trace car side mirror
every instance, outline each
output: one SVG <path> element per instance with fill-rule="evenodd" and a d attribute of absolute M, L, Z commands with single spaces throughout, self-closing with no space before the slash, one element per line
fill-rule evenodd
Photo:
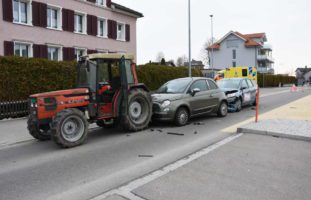
<path fill-rule="evenodd" d="M 195 96 L 195 94 L 200 92 L 200 89 L 199 88 L 195 88 L 191 90 L 191 95 L 194 96 Z"/>

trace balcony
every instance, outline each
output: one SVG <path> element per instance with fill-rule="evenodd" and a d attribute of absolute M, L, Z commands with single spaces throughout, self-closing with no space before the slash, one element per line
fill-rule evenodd
<path fill-rule="evenodd" d="M 258 67 L 257 70 L 259 73 L 272 74 L 274 74 L 274 69 L 271 67 Z"/>
<path fill-rule="evenodd" d="M 268 55 L 257 55 L 257 60 L 260 61 L 267 61 L 271 63 L 274 63 L 274 58 L 272 56 Z"/>

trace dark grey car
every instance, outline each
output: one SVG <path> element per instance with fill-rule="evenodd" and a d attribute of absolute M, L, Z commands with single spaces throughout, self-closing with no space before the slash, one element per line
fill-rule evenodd
<path fill-rule="evenodd" d="M 224 91 L 228 98 L 229 107 L 229 111 L 238 112 L 242 109 L 242 106 L 249 105 L 256 105 L 256 103 L 257 85 L 253 83 L 250 79 L 246 78 L 231 78 L 227 79 L 224 79 L 217 81 L 218 86 Z"/>
<path fill-rule="evenodd" d="M 166 83 L 162 86 L 152 95 L 153 107 L 153 119 L 158 120 L 175 121 L 176 125 L 181 126 L 187 124 L 188 120 L 193 117 L 204 114 L 211 113 L 217 113 L 221 117 L 226 116 L 228 107 L 227 104 L 227 98 L 224 92 L 219 89 L 217 85 L 212 79 L 199 77 L 195 78 L 185 78 L 177 79 L 170 81 Z"/>

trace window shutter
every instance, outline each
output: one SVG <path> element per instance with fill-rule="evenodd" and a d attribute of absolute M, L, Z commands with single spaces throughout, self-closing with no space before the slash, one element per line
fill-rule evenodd
<path fill-rule="evenodd" d="M 129 42 L 130 40 L 130 25 L 128 24 L 126 24 L 126 41 Z"/>
<path fill-rule="evenodd" d="M 63 60 L 66 61 L 71 61 L 76 59 L 75 54 L 75 49 L 73 48 L 68 47 L 64 47 L 63 50 Z"/>
<path fill-rule="evenodd" d="M 47 45 L 42 45 L 34 44 L 33 47 L 33 54 L 34 58 L 48 58 L 48 49 Z"/>
<path fill-rule="evenodd" d="M 13 22 L 13 7 L 12 0 L 2 0 L 3 15 L 3 19 L 4 21 Z"/>
<path fill-rule="evenodd" d="M 62 9 L 63 20 L 62 24 L 63 22 L 63 30 L 65 31 L 74 32 L 74 11 L 67 9 Z"/>
<path fill-rule="evenodd" d="M 32 15 L 33 20 L 32 22 L 34 26 L 36 26 L 43 27 L 43 28 L 47 27 L 47 4 L 42 3 L 33 1 L 32 4 Z"/>
<path fill-rule="evenodd" d="M 106 6 L 110 8 L 111 6 L 111 0 L 106 0 Z"/>
<path fill-rule="evenodd" d="M 117 37 L 117 22 L 112 20 L 108 20 L 108 38 L 112 39 L 116 39 Z"/>
<path fill-rule="evenodd" d="M 92 15 L 87 15 L 87 34 L 90 35 L 97 36 L 97 17 Z"/>
<path fill-rule="evenodd" d="M 4 41 L 4 56 L 10 56 L 14 55 L 14 42 L 8 41 Z"/>

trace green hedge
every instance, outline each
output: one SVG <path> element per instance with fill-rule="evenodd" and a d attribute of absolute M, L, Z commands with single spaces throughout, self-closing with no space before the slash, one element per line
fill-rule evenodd
<path fill-rule="evenodd" d="M 30 94 L 66 89 L 73 88 L 76 80 L 76 62 L 61 62 L 49 61 L 45 59 L 36 59 L 34 58 L 28 59 L 17 57 L 0 57 L 0 101 L 21 100 L 27 99 Z M 171 67 L 155 65 L 140 65 L 137 70 L 139 81 L 146 84 L 152 91 L 158 88 L 164 83 L 172 79 L 183 77 L 186 77 L 188 73 L 188 69 L 185 67 Z M 193 70 L 193 76 L 201 76 L 201 72 L 198 70 Z"/>
<path fill-rule="evenodd" d="M 292 76 L 277 75 L 265 74 L 258 74 L 258 81 L 259 87 L 278 87 L 279 85 L 279 83 L 286 84 L 292 84 L 296 83 L 296 77 Z"/>
<path fill-rule="evenodd" d="M 188 68 L 186 67 L 171 67 L 158 65 L 150 64 L 145 64 L 147 65 L 142 65 L 138 66 L 138 70 L 137 71 L 139 81 L 146 84 L 150 90 L 155 90 L 157 89 L 166 82 L 170 80 L 178 78 L 187 77 L 188 75 Z M 200 70 L 194 69 L 192 71 L 192 76 L 196 77 L 198 76 L 202 76 L 202 74 Z"/>
<path fill-rule="evenodd" d="M 65 89 L 70 88 L 74 85 L 75 81 L 76 73 L 76 62 L 59 62 L 51 61 L 44 59 L 28 59 L 17 57 L 0 57 L 0 100 L 3 101 L 16 100 L 20 100 L 27 99 L 30 94 L 45 92 L 49 91 Z"/>

